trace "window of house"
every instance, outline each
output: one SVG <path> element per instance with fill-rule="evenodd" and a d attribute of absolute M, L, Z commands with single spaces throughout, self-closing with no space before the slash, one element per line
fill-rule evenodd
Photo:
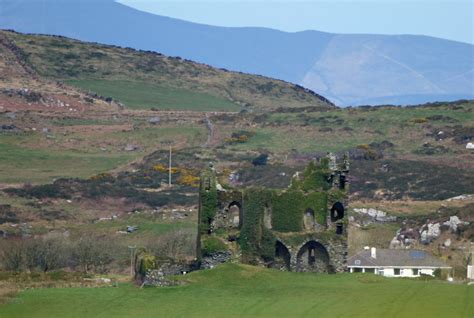
<path fill-rule="evenodd" d="M 354 272 L 362 272 L 362 268 L 355 267 L 354 270 Z"/>
<path fill-rule="evenodd" d="M 401 269 L 399 268 L 395 268 L 394 271 L 394 275 L 400 275 L 401 273 Z"/>
<path fill-rule="evenodd" d="M 412 269 L 412 273 L 414 276 L 418 276 L 419 274 L 419 269 Z"/>
<path fill-rule="evenodd" d="M 359 260 L 355 260 L 355 265 L 360 265 L 361 263 L 361 261 Z"/>
<path fill-rule="evenodd" d="M 375 273 L 375 269 L 373 268 L 366 268 L 365 272 L 368 273 Z"/>
<path fill-rule="evenodd" d="M 378 274 L 383 276 L 384 274 L 384 269 L 378 269 Z"/>

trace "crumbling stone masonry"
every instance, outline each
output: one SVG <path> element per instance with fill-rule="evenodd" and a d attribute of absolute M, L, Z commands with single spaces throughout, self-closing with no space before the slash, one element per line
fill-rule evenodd
<path fill-rule="evenodd" d="M 310 162 L 303 173 L 296 174 L 288 188 L 284 190 L 265 188 L 223 188 L 217 181 L 216 173 L 212 166 L 202 172 L 200 185 L 199 206 L 200 237 L 199 242 L 209 239 L 218 233 L 220 237 L 226 237 L 230 240 L 237 240 L 242 253 L 242 262 L 252 264 L 263 264 L 267 266 L 284 270 L 306 272 L 323 272 L 330 273 L 346 271 L 347 243 L 347 231 L 348 219 L 346 214 L 348 186 L 349 163 L 346 155 L 339 163 L 332 154 L 318 162 Z M 200 255 L 200 244 L 198 244 L 198 255 Z"/>

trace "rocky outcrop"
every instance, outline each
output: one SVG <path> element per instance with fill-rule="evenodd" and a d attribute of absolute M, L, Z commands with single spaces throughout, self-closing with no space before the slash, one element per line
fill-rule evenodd
<path fill-rule="evenodd" d="M 450 216 L 449 220 L 443 223 L 443 225 L 449 227 L 449 229 L 453 232 L 457 231 L 458 227 L 461 225 L 468 225 L 471 223 L 462 221 L 456 216 Z"/>
<path fill-rule="evenodd" d="M 456 233 L 460 226 L 466 226 L 471 223 L 460 220 L 459 217 L 454 215 L 455 216 L 449 216 L 449 220 L 441 219 L 437 221 L 429 221 L 421 226 L 404 227 L 399 230 L 390 243 L 390 248 L 410 248 L 414 243 L 429 244 L 440 237 L 444 231 L 449 231 L 452 233 Z M 452 242 L 449 238 L 442 244 L 446 247 L 449 247 Z"/>
<path fill-rule="evenodd" d="M 232 254 L 230 251 L 220 251 L 218 252 L 212 253 L 211 255 L 204 257 L 203 258 L 201 262 L 201 269 L 211 269 L 220 264 L 228 262 L 231 260 Z"/>
<path fill-rule="evenodd" d="M 393 222 L 397 220 L 397 216 L 388 216 L 386 212 L 372 208 L 354 208 L 353 211 L 361 215 L 365 215 L 370 217 L 373 221 L 378 222 Z"/>
<path fill-rule="evenodd" d="M 440 227 L 440 223 L 429 223 L 424 226 L 420 231 L 421 231 L 420 242 L 424 244 L 428 244 L 432 242 L 432 241 L 440 236 L 441 232 Z"/>

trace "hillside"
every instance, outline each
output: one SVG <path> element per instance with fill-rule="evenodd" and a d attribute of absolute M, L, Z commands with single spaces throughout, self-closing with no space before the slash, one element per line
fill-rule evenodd
<path fill-rule="evenodd" d="M 264 77 L 216 69 L 209 66 L 156 53 L 83 42 L 60 37 L 25 35 L 11 32 L 1 31 L 0 35 L 6 39 L 12 47 L 8 49 L 4 46 L 5 50 L 15 51 L 19 59 L 41 77 L 52 81 L 65 83 L 88 92 L 110 97 L 124 104 L 126 108 L 147 109 L 170 109 L 202 111 L 237 111 L 246 110 L 263 111 L 280 107 L 306 107 L 311 106 L 323 109 L 329 109 L 335 107 L 324 98 L 311 91 L 289 83 Z"/>
<path fill-rule="evenodd" d="M 292 176 L 311 160 L 317 160 L 331 151 L 341 156 L 348 151 L 351 164 L 349 178 L 352 205 L 359 208 L 379 208 L 400 218 L 395 223 L 365 224 L 353 229 L 349 250 L 353 252 L 368 244 L 386 247 L 401 228 L 407 226 L 421 228 L 428 219 L 441 223 L 456 215 L 472 224 L 456 232 L 445 231 L 432 244 L 421 247 L 435 252 L 465 273 L 464 251 L 473 234 L 472 201 L 449 203 L 445 199 L 474 192 L 473 153 L 465 145 L 474 140 L 474 101 L 467 100 L 402 107 L 387 106 L 348 108 L 336 108 L 320 97 L 291 84 L 258 76 L 222 71 L 205 65 L 157 54 L 49 36 L 26 35 L 3 31 L 0 35 L 0 232 L 6 239 L 0 240 L 0 254 L 10 251 L 16 239 L 33 237 L 54 241 L 71 252 L 83 238 L 100 242 L 108 253 L 108 270 L 119 273 L 128 271 L 129 257 L 128 246 L 143 246 L 167 258 L 192 258 L 195 254 L 199 172 L 212 161 L 223 186 L 263 186 L 282 189 L 290 184 Z M 172 146 L 172 187 L 168 187 L 169 146 Z M 449 238 L 453 247 L 437 251 L 436 247 Z M 268 155 L 267 163 L 253 164 L 260 155 Z M 136 226 L 138 230 L 128 234 L 128 226 Z"/>
<path fill-rule="evenodd" d="M 198 24 L 142 12 L 110 0 L 93 1 L 81 0 L 69 0 L 66 7 L 61 1 L 3 0 L 0 12 L 0 28 L 16 30 L 22 32 L 62 35 L 82 40 L 155 51 L 237 71 L 268 76 L 300 84 L 325 96 L 338 105 L 382 104 L 389 103 L 402 105 L 438 101 L 447 101 L 465 98 L 473 98 L 474 84 L 473 61 L 474 45 L 422 36 L 400 35 L 391 36 L 379 35 L 355 35 L 335 34 L 313 31 L 289 33 L 263 28 L 225 28 Z"/>

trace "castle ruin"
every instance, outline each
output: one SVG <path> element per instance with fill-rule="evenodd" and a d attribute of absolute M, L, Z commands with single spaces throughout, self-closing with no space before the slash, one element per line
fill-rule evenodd
<path fill-rule="evenodd" d="M 310 162 L 303 172 L 294 176 L 289 187 L 284 190 L 258 187 L 240 189 L 234 188 L 224 188 L 218 183 L 216 173 L 211 165 L 201 176 L 199 199 L 199 242 L 218 236 L 236 239 L 242 254 L 242 262 L 250 264 L 259 264 L 284 270 L 300 272 L 320 272 L 331 273 L 346 271 L 347 245 L 347 216 L 345 212 L 347 204 L 349 163 L 346 155 L 339 163 L 334 155 L 329 155 L 318 162 Z M 200 244 L 198 244 L 198 255 L 200 255 Z"/>

